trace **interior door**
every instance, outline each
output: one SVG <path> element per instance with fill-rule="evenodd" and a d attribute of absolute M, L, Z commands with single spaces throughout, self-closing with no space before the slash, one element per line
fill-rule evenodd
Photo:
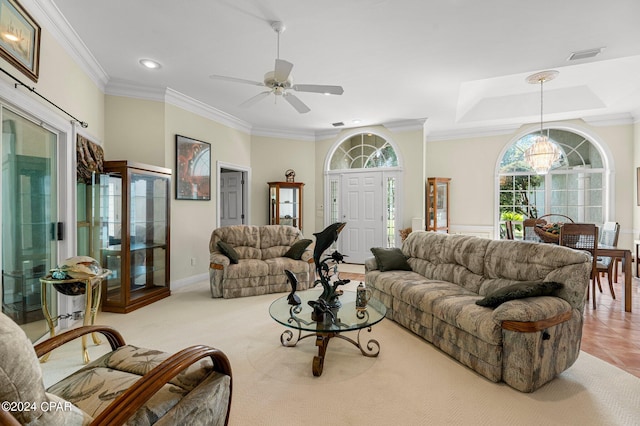
<path fill-rule="evenodd" d="M 365 259 L 371 256 L 370 247 L 384 247 L 384 216 L 383 189 L 382 180 L 383 174 L 379 172 L 357 172 L 341 174 L 341 220 L 347 223 L 339 237 L 339 251 L 344 255 L 349 256 L 344 260 L 349 263 L 364 263 Z"/>
<path fill-rule="evenodd" d="M 244 223 L 243 204 L 243 172 L 239 171 L 224 171 L 220 173 L 220 195 L 221 199 L 220 226 L 237 225 Z"/>
<path fill-rule="evenodd" d="M 23 327 L 28 336 L 34 341 L 48 331 L 41 307 L 41 286 L 39 279 L 57 264 L 57 239 L 56 224 L 58 220 L 57 179 L 57 135 L 4 108 L 2 115 L 2 311 Z M 50 291 L 48 304 L 52 317 L 57 317 L 57 293 Z"/>

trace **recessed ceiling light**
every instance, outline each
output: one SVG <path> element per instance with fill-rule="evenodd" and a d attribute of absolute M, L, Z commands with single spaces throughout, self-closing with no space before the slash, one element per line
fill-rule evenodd
<path fill-rule="evenodd" d="M 352 123 L 355 124 L 360 124 L 361 122 L 361 120 L 359 119 L 356 119 L 352 120 Z"/>
<path fill-rule="evenodd" d="M 161 64 L 156 61 L 149 59 L 141 59 L 139 62 L 140 64 L 149 69 L 157 69 L 161 68 Z"/>

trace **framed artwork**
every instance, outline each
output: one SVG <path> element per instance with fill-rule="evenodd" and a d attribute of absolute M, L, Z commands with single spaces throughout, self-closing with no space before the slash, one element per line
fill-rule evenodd
<path fill-rule="evenodd" d="M 210 166 L 211 160 L 211 148 L 209 143 L 197 140 L 176 134 L 176 200 L 211 200 L 211 170 Z"/>
<path fill-rule="evenodd" d="M 0 55 L 36 83 L 38 81 L 39 69 L 40 43 L 41 28 L 18 2 L 17 0 L 0 0 Z"/>
<path fill-rule="evenodd" d="M 640 206 L 640 167 L 638 168 L 637 169 L 637 205 Z"/>

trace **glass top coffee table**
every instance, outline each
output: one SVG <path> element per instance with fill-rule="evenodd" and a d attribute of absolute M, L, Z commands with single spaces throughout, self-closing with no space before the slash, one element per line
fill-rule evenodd
<path fill-rule="evenodd" d="M 323 321 L 316 321 L 312 319 L 313 308 L 307 302 L 317 300 L 323 290 L 313 289 L 296 293 L 302 301 L 301 305 L 289 305 L 287 295 L 277 299 L 270 305 L 269 312 L 273 319 L 284 326 L 297 330 L 297 335 L 291 330 L 285 330 L 280 337 L 283 346 L 293 347 L 301 340 L 312 336 L 316 337 L 316 346 L 318 346 L 318 355 L 313 358 L 312 370 L 314 377 L 322 374 L 326 350 L 330 339 L 336 337 L 348 341 L 359 349 L 364 356 L 371 357 L 377 357 L 380 351 L 380 345 L 377 340 L 371 339 L 365 345 L 361 345 L 360 332 L 364 329 L 371 333 L 371 328 L 385 317 L 386 307 L 378 300 L 373 298 L 369 299 L 366 309 L 362 310 L 356 310 L 356 292 L 346 291 L 339 297 L 342 306 L 333 312 L 335 319 L 328 312 Z M 357 341 L 341 334 L 350 331 L 357 331 Z M 302 335 L 303 330 L 310 333 Z"/>

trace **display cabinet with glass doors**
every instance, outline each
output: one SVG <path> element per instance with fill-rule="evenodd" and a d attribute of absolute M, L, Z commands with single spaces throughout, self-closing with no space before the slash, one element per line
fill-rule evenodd
<path fill-rule="evenodd" d="M 426 190 L 426 230 L 431 231 L 449 233 L 449 190 L 450 178 L 432 177 L 427 179 Z"/>
<path fill-rule="evenodd" d="M 303 204 L 302 200 L 304 183 L 298 182 L 269 182 L 269 200 L 270 204 L 269 213 L 269 224 L 277 224 L 294 226 L 302 230 L 302 211 Z"/>
<path fill-rule="evenodd" d="M 169 275 L 170 255 L 170 204 L 171 170 L 164 168 L 126 161 L 106 161 L 105 166 L 105 174 L 100 177 L 101 197 L 100 209 L 101 213 L 100 227 L 101 259 L 103 268 L 111 270 L 112 274 L 103 282 L 102 295 L 102 311 L 127 313 L 166 297 L 170 295 Z"/>

